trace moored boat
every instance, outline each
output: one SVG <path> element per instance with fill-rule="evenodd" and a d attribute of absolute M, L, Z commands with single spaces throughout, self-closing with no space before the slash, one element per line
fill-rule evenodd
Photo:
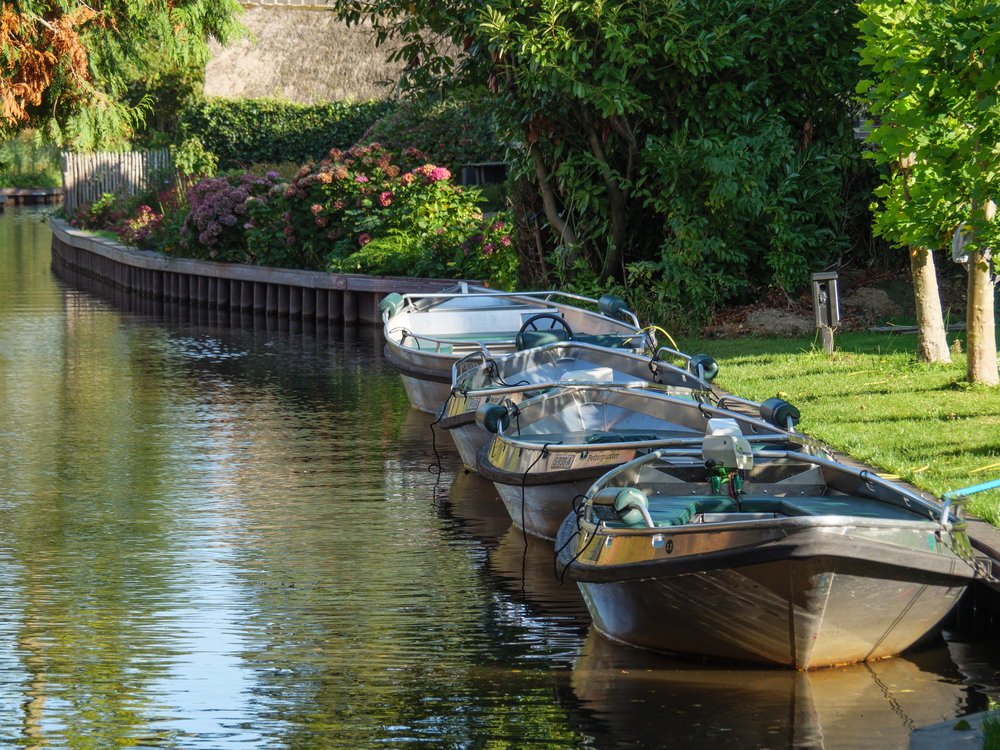
<path fill-rule="evenodd" d="M 479 473 L 494 482 L 515 524 L 532 534 L 553 539 L 575 499 L 582 497 L 595 480 L 615 466 L 662 446 L 699 446 L 706 435 L 715 432 L 745 436 L 749 442 L 774 446 L 812 444 L 808 439 L 770 422 L 713 406 L 705 395 L 696 392 L 689 398 L 680 398 L 657 391 L 644 382 L 618 387 L 566 383 L 560 390 L 546 393 L 513 406 L 483 405 L 476 411 L 479 425 L 496 436 L 480 449 L 477 458 Z M 783 417 L 794 422 L 799 413 L 788 404 L 775 399 L 760 406 L 773 420 Z"/>
<path fill-rule="evenodd" d="M 401 374 L 411 406 L 433 414 L 451 392 L 453 364 L 474 350 L 491 357 L 558 341 L 575 341 L 640 352 L 656 345 L 655 335 L 641 330 L 637 319 L 618 298 L 606 296 L 598 300 L 555 291 L 507 293 L 469 286 L 464 283 L 442 293 L 414 295 L 390 294 L 380 304 L 384 322 L 385 356 L 390 365 Z M 597 306 L 599 313 L 583 309 L 580 304 Z"/>
<path fill-rule="evenodd" d="M 609 472 L 588 491 L 578 513 L 568 514 L 557 535 L 557 570 L 581 587 L 596 628 L 614 640 L 643 648 L 806 669 L 894 656 L 932 633 L 956 603 L 976 573 L 960 505 L 955 500 L 940 504 L 868 472 L 800 451 L 765 449 L 752 451 L 752 461 L 717 437 L 704 440 L 701 450 L 657 450 Z"/>
<path fill-rule="evenodd" d="M 706 355 L 691 356 L 663 347 L 652 358 L 626 351 L 577 342 L 557 342 L 492 359 L 481 352 L 474 352 L 454 363 L 451 393 L 438 410 L 437 426 L 451 434 L 466 466 L 478 471 L 478 451 L 494 436 L 476 422 L 475 415 L 479 406 L 503 403 L 508 408 L 538 395 L 543 391 L 573 385 L 589 385 L 606 388 L 629 387 L 644 383 L 667 395 L 712 402 L 710 381 L 719 367 Z M 685 362 L 685 369 L 664 361 L 663 355 L 678 357 Z"/>

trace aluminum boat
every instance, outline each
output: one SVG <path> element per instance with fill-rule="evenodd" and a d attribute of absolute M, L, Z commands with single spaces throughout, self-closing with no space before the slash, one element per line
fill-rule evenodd
<path fill-rule="evenodd" d="M 617 298 L 606 296 L 598 300 L 555 291 L 506 293 L 463 284 L 437 294 L 390 294 L 379 304 L 384 323 L 385 355 L 390 365 L 401 374 L 411 406 L 433 414 L 451 393 L 453 364 L 470 352 L 479 351 L 489 358 L 558 341 L 573 341 L 640 352 L 657 344 L 652 332 L 641 331 L 636 316 Z M 593 305 L 599 312 L 583 309 L 580 304 Z"/>
<path fill-rule="evenodd" d="M 812 444 L 809 439 L 776 425 L 797 420 L 798 410 L 777 398 L 758 406 L 768 421 L 714 406 L 698 392 L 685 399 L 661 393 L 643 381 L 622 387 L 599 387 L 567 383 L 563 388 L 511 406 L 483 405 L 477 410 L 478 425 L 495 434 L 492 440 L 481 448 L 477 457 L 479 473 L 494 482 L 515 524 L 530 533 L 553 540 L 574 499 L 582 497 L 597 479 L 613 467 L 660 447 L 700 446 L 707 433 L 719 432 L 736 434 L 753 443 L 775 446 Z"/>
<path fill-rule="evenodd" d="M 501 357 L 490 358 L 481 352 L 473 352 L 454 363 L 451 393 L 438 410 L 436 426 L 448 432 L 452 437 L 466 466 L 478 471 L 478 452 L 493 436 L 475 420 L 477 408 L 489 404 L 502 404 L 509 408 L 548 390 L 565 387 L 569 384 L 611 388 L 632 386 L 644 383 L 666 394 L 709 402 L 713 399 L 709 381 L 717 373 L 718 365 L 706 355 L 691 356 L 663 346 L 652 358 L 625 351 L 577 342 L 558 342 Z M 664 357 L 672 357 L 684 362 L 684 368 L 666 362 Z"/>
<path fill-rule="evenodd" d="M 556 566 L 559 574 L 579 584 L 597 629 L 612 639 L 641 648 L 804 669 L 872 660 L 895 655 L 931 634 L 951 610 L 977 572 L 959 501 L 937 502 L 868 472 L 800 451 L 752 448 L 718 436 L 705 439 L 700 450 L 660 449 L 609 472 L 589 489 L 578 512 L 569 513 L 558 533 Z"/>

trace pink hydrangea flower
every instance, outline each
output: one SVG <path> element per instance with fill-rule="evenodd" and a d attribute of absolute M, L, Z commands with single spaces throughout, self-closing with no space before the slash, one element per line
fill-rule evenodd
<path fill-rule="evenodd" d="M 488 255 L 492 253 L 496 246 L 492 243 L 487 243 L 483 248 L 483 254 Z"/>
<path fill-rule="evenodd" d="M 499 241 L 502 245 L 506 247 L 511 245 L 512 241 L 511 237 L 508 235 L 501 237 Z"/>
<path fill-rule="evenodd" d="M 359 241 L 359 245 L 363 247 L 371 241 L 370 234 L 364 233 L 359 236 L 358 241 Z"/>
<path fill-rule="evenodd" d="M 394 195 L 391 191 L 386 191 L 381 193 L 378 200 L 380 205 L 384 207 L 388 207 L 392 202 Z"/>
<path fill-rule="evenodd" d="M 355 182 L 360 183 L 366 183 L 370 180 L 364 175 L 362 174 L 358 174 L 354 179 Z"/>
<path fill-rule="evenodd" d="M 311 208 L 312 213 L 315 215 L 319 214 L 323 210 L 323 206 L 319 204 L 314 204 Z"/>
<path fill-rule="evenodd" d="M 494 223 L 491 227 L 491 231 L 499 231 L 505 229 L 505 222 L 499 221 Z"/>
<path fill-rule="evenodd" d="M 435 182 L 451 178 L 451 172 L 446 168 L 442 167 L 435 167 L 431 172 L 429 176 L 431 180 Z"/>
<path fill-rule="evenodd" d="M 409 184 L 413 182 L 415 178 L 413 174 L 407 173 L 402 176 L 401 181 L 405 184 Z"/>

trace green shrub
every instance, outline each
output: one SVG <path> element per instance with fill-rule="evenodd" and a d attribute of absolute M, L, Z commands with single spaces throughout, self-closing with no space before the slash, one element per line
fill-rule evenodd
<path fill-rule="evenodd" d="M 200 139 L 194 136 L 190 136 L 178 146 L 170 148 L 171 158 L 174 166 L 181 175 L 188 176 L 198 175 L 205 176 L 212 176 L 216 174 L 218 167 L 218 159 L 216 155 L 205 149 L 204 145 Z"/>
<path fill-rule="evenodd" d="M 62 178 L 59 149 L 55 146 L 47 145 L 39 145 L 36 141 L 34 131 L 26 131 L 18 137 L 0 144 L 0 184 L 7 187 L 32 188 L 53 188 L 62 186 Z"/>
<path fill-rule="evenodd" d="M 426 156 L 414 148 L 405 149 L 398 159 L 378 143 L 354 147 L 345 152 L 334 149 L 327 160 L 303 167 L 291 182 L 247 203 L 248 250 L 263 265 L 288 266 L 294 257 L 296 266 L 329 271 L 450 278 L 474 277 L 489 280 L 497 286 L 513 287 L 517 265 L 513 241 L 502 219 L 485 223 L 479 205 L 479 192 L 453 186 L 449 169 L 425 162 Z"/>
<path fill-rule="evenodd" d="M 223 170 L 255 163 L 292 161 L 300 164 L 321 159 L 332 144 L 342 147 L 350 146 L 377 120 L 392 111 L 395 105 L 386 101 L 354 103 L 343 101 L 306 105 L 274 99 L 230 99 L 218 97 L 208 97 L 189 102 L 180 115 L 183 132 L 200 140 L 206 150 L 216 155 Z"/>
<path fill-rule="evenodd" d="M 428 155 L 430 161 L 447 167 L 457 176 L 463 164 L 503 160 L 505 147 L 498 139 L 490 117 L 482 108 L 463 103 L 443 103 L 428 107 L 414 103 L 406 105 L 378 121 L 362 138 L 362 142 L 376 141 L 392 152 L 400 153 L 409 148 L 415 148 Z"/>

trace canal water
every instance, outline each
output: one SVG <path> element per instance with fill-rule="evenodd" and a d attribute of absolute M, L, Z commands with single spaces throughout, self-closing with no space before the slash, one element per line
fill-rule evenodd
<path fill-rule="evenodd" d="M 551 544 L 528 540 L 513 528 L 491 484 L 464 472 L 447 436 L 432 441 L 430 418 L 409 408 L 397 375 L 383 362 L 378 329 L 335 326 L 300 330 L 286 321 L 224 316 L 124 298 L 83 279 L 62 279 L 52 272 L 49 230 L 29 208 L 0 217 L 0 745 L 7 747 L 292 748 L 905 748 L 912 728 L 982 710 L 997 687 L 998 652 L 952 631 L 925 650 L 870 665 L 797 673 L 669 658 L 614 645 L 592 630 L 578 590 L 553 580 Z"/>

